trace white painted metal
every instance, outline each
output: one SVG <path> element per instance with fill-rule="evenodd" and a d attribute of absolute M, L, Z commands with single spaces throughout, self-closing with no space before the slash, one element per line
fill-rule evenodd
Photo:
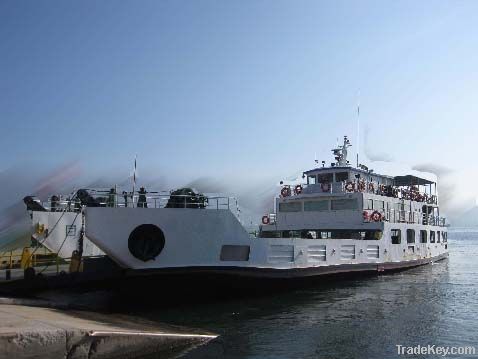
<path fill-rule="evenodd" d="M 33 212 L 33 224 L 43 223 L 51 232 L 44 242 L 54 251 L 66 236 L 66 225 L 76 225 L 77 232 L 62 249 L 61 255 L 70 255 L 76 244 L 81 224 L 81 217 L 84 213 L 86 237 L 122 267 L 134 270 L 197 267 L 278 269 L 283 270 L 326 267 L 336 268 L 340 265 L 376 264 L 395 263 L 403 264 L 420 260 L 437 258 L 447 253 L 447 243 L 443 243 L 443 234 L 447 232 L 444 222 L 439 216 L 437 199 L 432 197 L 421 202 L 378 193 L 375 189 L 380 185 L 392 186 L 393 178 L 346 166 L 346 150 L 348 143 L 344 142 L 338 162 L 342 167 L 321 168 L 307 172 L 309 176 L 325 173 L 332 174 L 334 181 L 328 188 L 319 184 L 304 185 L 304 191 L 291 196 L 275 198 L 276 212 L 270 215 L 270 224 L 261 226 L 261 236 L 257 238 L 249 235 L 230 206 L 230 200 L 220 202 L 218 196 L 214 205 L 209 204 L 206 208 L 165 208 L 166 198 L 154 199 L 154 208 L 143 208 L 119 206 L 105 207 L 83 207 L 81 215 L 76 212 Z M 128 247 L 128 239 L 132 231 L 141 224 L 154 224 L 164 232 L 165 246 L 155 260 L 143 261 L 134 257 Z M 382 235 L 365 239 L 337 238 L 323 239 L 318 235 L 302 238 L 301 231 L 331 231 L 335 230 L 373 231 Z M 221 260 L 221 250 L 224 245 L 249 246 L 249 258 L 241 261 Z M 441 242 L 430 243 L 430 231 L 441 232 Z M 401 242 L 396 244 L 392 243 L 391 232 L 401 230 Z M 348 182 L 360 187 L 362 180 L 367 188 L 353 191 L 346 190 Z M 363 217 L 376 211 L 381 214 L 382 220 L 376 221 Z M 407 232 L 410 228 L 416 232 L 414 242 L 407 244 Z M 295 211 L 282 212 L 280 204 L 297 203 L 301 205 L 285 207 Z M 428 243 L 420 243 L 420 230 L 428 233 Z M 342 182 L 336 180 L 339 172 L 348 172 L 347 180 Z M 327 201 L 327 205 L 309 205 L 309 201 Z M 289 238 L 283 237 L 286 231 L 290 237 L 291 230 L 300 234 Z M 351 201 L 345 207 L 343 200 Z M 55 226 L 59 229 L 51 231 Z"/>

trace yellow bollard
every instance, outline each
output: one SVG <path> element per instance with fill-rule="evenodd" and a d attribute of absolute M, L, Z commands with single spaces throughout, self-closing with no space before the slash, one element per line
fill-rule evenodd
<path fill-rule="evenodd" d="M 27 247 L 26 246 L 23 250 L 21 258 L 21 268 L 24 269 L 28 268 L 32 266 L 31 254 L 29 248 Z"/>
<path fill-rule="evenodd" d="M 70 267 L 69 269 L 70 273 L 76 272 L 80 272 L 82 268 L 81 267 L 81 257 L 80 253 L 76 250 L 75 249 L 72 253 L 72 255 L 70 263 Z"/>

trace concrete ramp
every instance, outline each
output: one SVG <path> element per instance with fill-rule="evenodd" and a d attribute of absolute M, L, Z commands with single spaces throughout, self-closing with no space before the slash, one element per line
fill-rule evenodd
<path fill-rule="evenodd" d="M 201 333 L 196 330 L 191 330 L 181 327 L 174 327 L 131 317 L 119 315 L 110 315 L 79 311 L 67 311 L 55 309 L 17 305 L 0 305 L 0 358 L 103 358 L 129 358 L 140 357 L 151 354 L 163 358 L 175 358 L 194 348 L 204 344 L 216 338 L 216 335 L 209 333 Z"/>

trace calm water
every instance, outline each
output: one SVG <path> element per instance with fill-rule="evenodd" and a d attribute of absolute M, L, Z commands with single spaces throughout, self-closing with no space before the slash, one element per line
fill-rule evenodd
<path fill-rule="evenodd" d="M 478 277 L 478 232 L 466 231 L 449 233 L 450 258 L 442 262 L 395 274 L 339 282 L 335 285 L 322 286 L 240 301 L 208 305 L 204 304 L 157 311 L 144 316 L 169 323 L 207 329 L 222 335 L 221 343 L 186 354 L 187 359 L 216 357 L 235 358 L 382 358 L 398 357 L 395 344 L 409 345 L 426 344 L 457 346 L 478 346 L 478 288 L 476 284 Z"/>

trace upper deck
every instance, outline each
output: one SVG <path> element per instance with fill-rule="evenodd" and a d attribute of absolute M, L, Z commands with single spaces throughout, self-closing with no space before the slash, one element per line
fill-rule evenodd
<path fill-rule="evenodd" d="M 337 162 L 333 163 L 328 167 L 322 162 L 323 166 L 303 172 L 303 183 L 290 185 L 282 183 L 280 194 L 276 199 L 275 211 L 270 221 L 284 224 L 298 223 L 305 220 L 311 223 L 330 226 L 347 224 L 352 225 L 361 225 L 372 222 L 383 222 L 408 223 L 445 226 L 445 219 L 440 217 L 436 182 L 431 180 L 413 175 L 391 176 L 378 174 L 362 165 L 357 168 L 352 167 L 346 159 L 347 155 L 348 140 L 344 137 L 344 144 L 333 150 Z M 371 220 L 371 215 L 377 211 L 381 216 L 375 215 L 380 220 Z"/>
<path fill-rule="evenodd" d="M 301 188 L 295 188 L 290 191 L 291 195 L 302 196 L 310 196 L 353 193 L 365 193 L 425 203 L 427 204 L 438 205 L 438 199 L 436 189 L 436 183 L 429 180 L 411 175 L 393 177 L 384 175 L 377 174 L 359 169 L 348 167 L 323 167 L 304 172 L 305 183 L 301 184 Z"/>

